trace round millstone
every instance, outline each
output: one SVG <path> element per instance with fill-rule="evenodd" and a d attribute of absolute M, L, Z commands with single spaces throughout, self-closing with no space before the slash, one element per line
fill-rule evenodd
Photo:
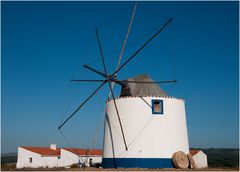
<path fill-rule="evenodd" d="M 189 164 L 189 161 L 187 156 L 184 152 L 180 151 L 179 151 L 175 153 L 174 152 L 173 159 L 173 163 L 175 167 L 180 169 L 184 169 L 188 168 Z"/>

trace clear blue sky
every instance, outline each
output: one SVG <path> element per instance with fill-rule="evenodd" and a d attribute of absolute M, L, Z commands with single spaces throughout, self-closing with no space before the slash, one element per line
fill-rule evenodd
<path fill-rule="evenodd" d="M 91 147 L 101 148 L 102 142 L 103 125 L 102 112 L 108 90 L 106 86 L 63 128 L 63 132 L 69 143 L 62 136 L 57 129 L 59 122 L 75 108 L 99 84 L 77 83 L 68 82 L 70 78 L 85 79 L 101 79 L 96 75 L 82 68 L 83 63 L 89 64 L 101 70 L 103 69 L 101 63 L 94 28 L 98 26 L 107 64 L 108 71 L 113 71 L 116 65 L 122 43 L 130 18 L 134 2 L 1 2 L 2 45 L 1 50 L 2 83 L 1 140 L 2 153 L 16 152 L 19 145 L 46 146 L 55 142 L 58 146 Z M 175 79 L 179 81 L 175 84 L 160 85 L 170 95 L 185 99 L 186 107 L 189 142 L 191 147 L 213 148 L 229 148 L 238 147 L 238 128 L 239 122 L 238 103 L 238 71 L 239 63 L 238 59 L 239 33 L 238 2 L 140 2 L 123 59 L 125 60 L 160 26 L 171 16 L 175 20 L 147 47 L 117 75 L 121 79 L 130 77 L 143 73 L 147 73 L 156 81 Z M 93 138 L 98 138 L 96 144 L 91 144 Z M 119 88 L 115 87 L 115 94 L 119 95 Z M 95 134 L 99 125 L 99 134 Z"/>

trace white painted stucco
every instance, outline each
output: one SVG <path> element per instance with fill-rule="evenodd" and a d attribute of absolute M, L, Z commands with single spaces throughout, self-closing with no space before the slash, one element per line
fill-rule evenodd
<path fill-rule="evenodd" d="M 189 154 L 189 149 L 185 110 L 185 104 L 183 100 L 174 98 L 164 97 L 142 97 L 147 102 L 145 102 L 139 97 L 126 97 L 117 99 L 116 102 L 120 116 L 126 140 L 128 148 L 127 152 L 125 148 L 119 122 L 113 100 L 109 101 L 107 104 L 107 113 L 110 123 L 109 123 L 106 117 L 105 124 L 104 140 L 103 151 L 103 158 L 171 158 L 174 153 L 178 151 L 182 151 Z M 163 100 L 163 114 L 152 114 L 152 110 L 150 106 L 152 105 L 152 99 Z"/>
<path fill-rule="evenodd" d="M 193 156 L 194 161 L 196 165 L 196 168 L 207 168 L 208 167 L 207 156 L 204 152 L 200 150 L 199 152 L 198 150 L 198 153 L 194 155 Z"/>
<path fill-rule="evenodd" d="M 70 167 L 71 165 L 81 163 L 81 164 L 85 163 L 86 166 L 90 166 L 89 162 L 91 158 L 93 164 L 100 163 L 102 162 L 102 156 L 100 155 L 92 156 L 94 155 L 88 156 L 79 156 L 67 150 L 63 149 L 62 148 L 60 152 L 60 156 L 43 156 L 39 154 L 28 150 L 21 147 L 18 148 L 18 153 L 17 168 L 44 168 L 63 167 Z M 32 158 L 32 162 L 30 162 L 30 158 Z"/>
<path fill-rule="evenodd" d="M 19 147 L 18 150 L 18 156 L 17 163 L 16 167 L 19 168 L 50 168 L 57 167 L 59 162 L 59 160 L 58 156 L 43 156 L 37 153 L 35 153 L 31 151 L 25 149 L 21 147 Z M 30 162 L 30 158 L 32 158 L 32 162 Z"/>
<path fill-rule="evenodd" d="M 78 156 L 78 155 L 71 152 L 67 150 L 63 149 L 61 149 L 61 156 L 60 160 L 59 167 L 69 167 L 73 164 L 79 164 L 77 163 L 84 164 L 87 166 L 91 165 L 89 164 L 89 160 L 92 159 L 92 163 L 101 163 L 102 161 L 102 156 L 90 156 L 92 155 L 86 156 Z"/>

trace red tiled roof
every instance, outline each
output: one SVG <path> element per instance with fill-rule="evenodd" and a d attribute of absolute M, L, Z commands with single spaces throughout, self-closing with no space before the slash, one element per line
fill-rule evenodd
<path fill-rule="evenodd" d="M 73 153 L 77 155 L 102 155 L 102 150 L 98 149 L 84 149 L 70 148 L 62 148 Z"/>
<path fill-rule="evenodd" d="M 56 150 L 46 147 L 35 147 L 25 146 L 21 146 L 21 148 L 23 148 L 32 152 L 33 152 L 46 156 L 60 156 L 60 148 L 57 148 Z"/>
<path fill-rule="evenodd" d="M 190 150 L 190 154 L 193 156 L 199 152 L 201 150 Z"/>

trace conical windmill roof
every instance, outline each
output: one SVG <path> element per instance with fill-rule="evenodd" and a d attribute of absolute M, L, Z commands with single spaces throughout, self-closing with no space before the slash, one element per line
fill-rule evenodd
<path fill-rule="evenodd" d="M 124 86 L 122 86 L 121 93 L 120 97 L 129 96 L 167 96 L 166 92 L 163 91 L 158 84 L 154 83 L 136 83 L 126 82 L 126 85 Z M 127 79 L 127 81 L 144 82 L 155 82 L 149 77 L 151 76 L 144 74 L 142 74 L 135 77 Z"/>

